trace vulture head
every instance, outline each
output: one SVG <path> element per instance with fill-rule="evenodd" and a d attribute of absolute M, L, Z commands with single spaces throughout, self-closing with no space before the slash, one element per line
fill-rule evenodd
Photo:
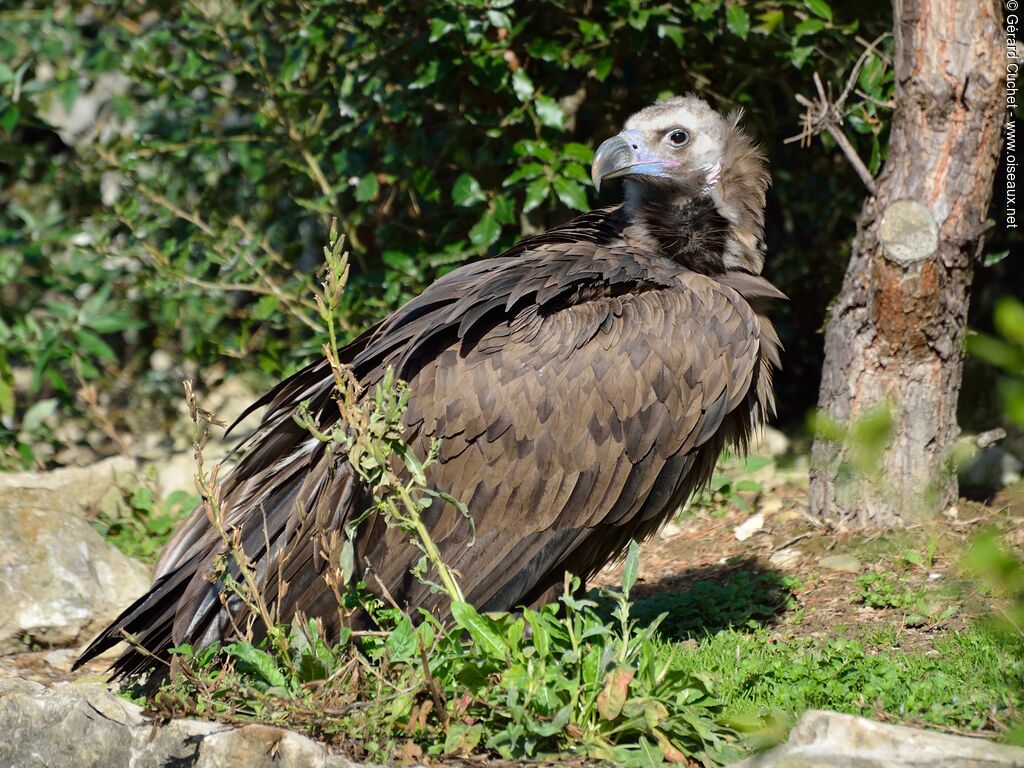
<path fill-rule="evenodd" d="M 763 265 L 763 221 L 766 192 L 770 179 L 764 154 L 740 126 L 740 112 L 724 117 L 698 97 L 686 96 L 659 101 L 628 118 L 623 131 L 600 144 L 592 164 L 592 179 L 598 191 L 607 179 L 624 178 L 626 207 L 661 248 L 671 253 L 683 235 L 692 248 L 694 237 L 702 235 L 693 228 L 694 212 L 710 208 L 719 222 L 720 232 L 703 234 L 707 237 L 719 233 L 722 247 L 702 250 L 718 250 L 718 260 L 686 265 L 703 272 L 744 271 L 759 275 Z"/>

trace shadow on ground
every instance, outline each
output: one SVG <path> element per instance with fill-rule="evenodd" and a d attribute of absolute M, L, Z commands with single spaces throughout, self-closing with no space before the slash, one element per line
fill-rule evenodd
<path fill-rule="evenodd" d="M 724 563 L 688 569 L 661 580 L 637 584 L 632 593 L 633 602 L 632 615 L 643 625 L 649 624 L 662 614 L 667 614 L 659 628 L 659 634 L 666 640 L 696 639 L 728 629 L 753 629 L 774 624 L 789 609 L 797 606 L 793 591 L 796 587 L 795 579 L 758 563 L 755 558 L 740 558 Z"/>

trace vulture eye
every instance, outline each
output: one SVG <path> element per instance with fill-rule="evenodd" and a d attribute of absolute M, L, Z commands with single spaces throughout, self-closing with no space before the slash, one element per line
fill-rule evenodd
<path fill-rule="evenodd" d="M 672 131 L 667 137 L 669 142 L 675 147 L 681 147 L 688 143 L 690 136 L 687 131 L 678 129 Z"/>

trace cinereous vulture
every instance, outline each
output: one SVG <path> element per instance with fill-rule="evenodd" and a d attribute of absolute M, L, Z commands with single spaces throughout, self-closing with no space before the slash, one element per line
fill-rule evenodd
<path fill-rule="evenodd" d="M 596 187 L 622 176 L 625 200 L 524 240 L 501 255 L 457 268 L 344 348 L 341 359 L 370 392 L 389 366 L 410 385 L 404 437 L 421 456 L 440 437 L 440 458 L 427 475 L 431 486 L 465 503 L 476 532 L 452 505 L 439 501 L 424 514 L 432 535 L 446 561 L 459 573 L 466 599 L 483 611 L 507 610 L 553 598 L 568 571 L 586 578 L 622 552 L 630 540 L 649 537 L 710 475 L 723 446 L 744 447 L 754 428 L 772 412 L 771 372 L 779 365 L 779 341 L 763 310 L 780 292 L 762 277 L 764 204 L 769 177 L 764 156 L 734 117 L 725 118 L 696 97 L 660 101 L 629 118 L 623 131 L 599 146 L 591 170 Z M 339 531 L 370 504 L 347 462 L 297 424 L 292 415 L 304 400 L 325 427 L 336 419 L 329 365 L 319 360 L 277 385 L 252 407 L 267 406 L 260 426 L 222 487 L 222 505 L 228 525 L 239 530 L 269 605 L 280 604 L 280 620 L 287 623 L 297 612 L 323 620 L 329 633 L 338 630 L 337 599 L 324 580 L 323 531 Z M 209 576 L 222 542 L 200 508 L 181 525 L 159 557 L 153 585 L 86 649 L 79 664 L 119 642 L 124 630 L 157 658 L 168 659 L 167 649 L 187 642 L 197 648 L 221 639 L 250 618 L 245 607 L 220 600 L 223 586 Z M 421 555 L 402 531 L 372 517 L 360 526 L 355 541 L 358 563 L 368 563 L 396 600 L 411 607 L 444 608 L 443 599 L 409 574 Z M 154 666 L 153 658 L 131 647 L 112 665 L 115 675 L 133 675 Z"/>

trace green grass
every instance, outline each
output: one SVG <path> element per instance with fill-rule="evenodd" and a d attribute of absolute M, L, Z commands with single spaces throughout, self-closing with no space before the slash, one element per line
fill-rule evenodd
<path fill-rule="evenodd" d="M 686 640 L 687 649 L 676 656 L 678 666 L 689 674 L 707 674 L 716 696 L 723 702 L 725 720 L 781 712 L 792 718 L 812 707 L 954 730 L 992 730 L 993 723 L 1013 719 L 1014 713 L 1024 710 L 1024 643 L 1018 635 L 1001 631 L 984 622 L 976 622 L 963 631 L 948 631 L 918 650 L 901 649 L 896 625 L 885 619 L 859 626 L 856 635 L 846 627 L 836 627 L 834 637 L 780 639 L 778 621 L 786 625 L 784 634 L 791 634 L 801 612 L 793 593 L 801 587 L 793 578 L 754 568 L 735 569 L 722 577 L 697 581 L 689 589 L 637 600 L 631 614 L 642 623 L 666 611 L 658 629 L 664 655 Z M 941 587 L 909 587 L 903 574 L 869 573 L 857 577 L 851 601 L 876 609 L 903 609 L 902 623 L 912 627 L 923 614 L 940 621 L 952 614 L 956 605 Z"/>
<path fill-rule="evenodd" d="M 937 638 L 931 650 L 907 651 L 890 647 L 875 649 L 861 640 L 843 638 L 775 640 L 769 628 L 747 633 L 731 629 L 701 640 L 691 652 L 678 656 L 678 663 L 685 672 L 700 670 L 712 677 L 716 694 L 724 703 L 726 717 L 781 711 L 793 716 L 811 708 L 832 710 L 942 728 L 972 731 L 991 729 L 990 713 L 1004 720 L 1024 707 L 1024 646 L 979 626 Z M 876 634 L 870 639 L 895 641 L 894 631 Z"/>

